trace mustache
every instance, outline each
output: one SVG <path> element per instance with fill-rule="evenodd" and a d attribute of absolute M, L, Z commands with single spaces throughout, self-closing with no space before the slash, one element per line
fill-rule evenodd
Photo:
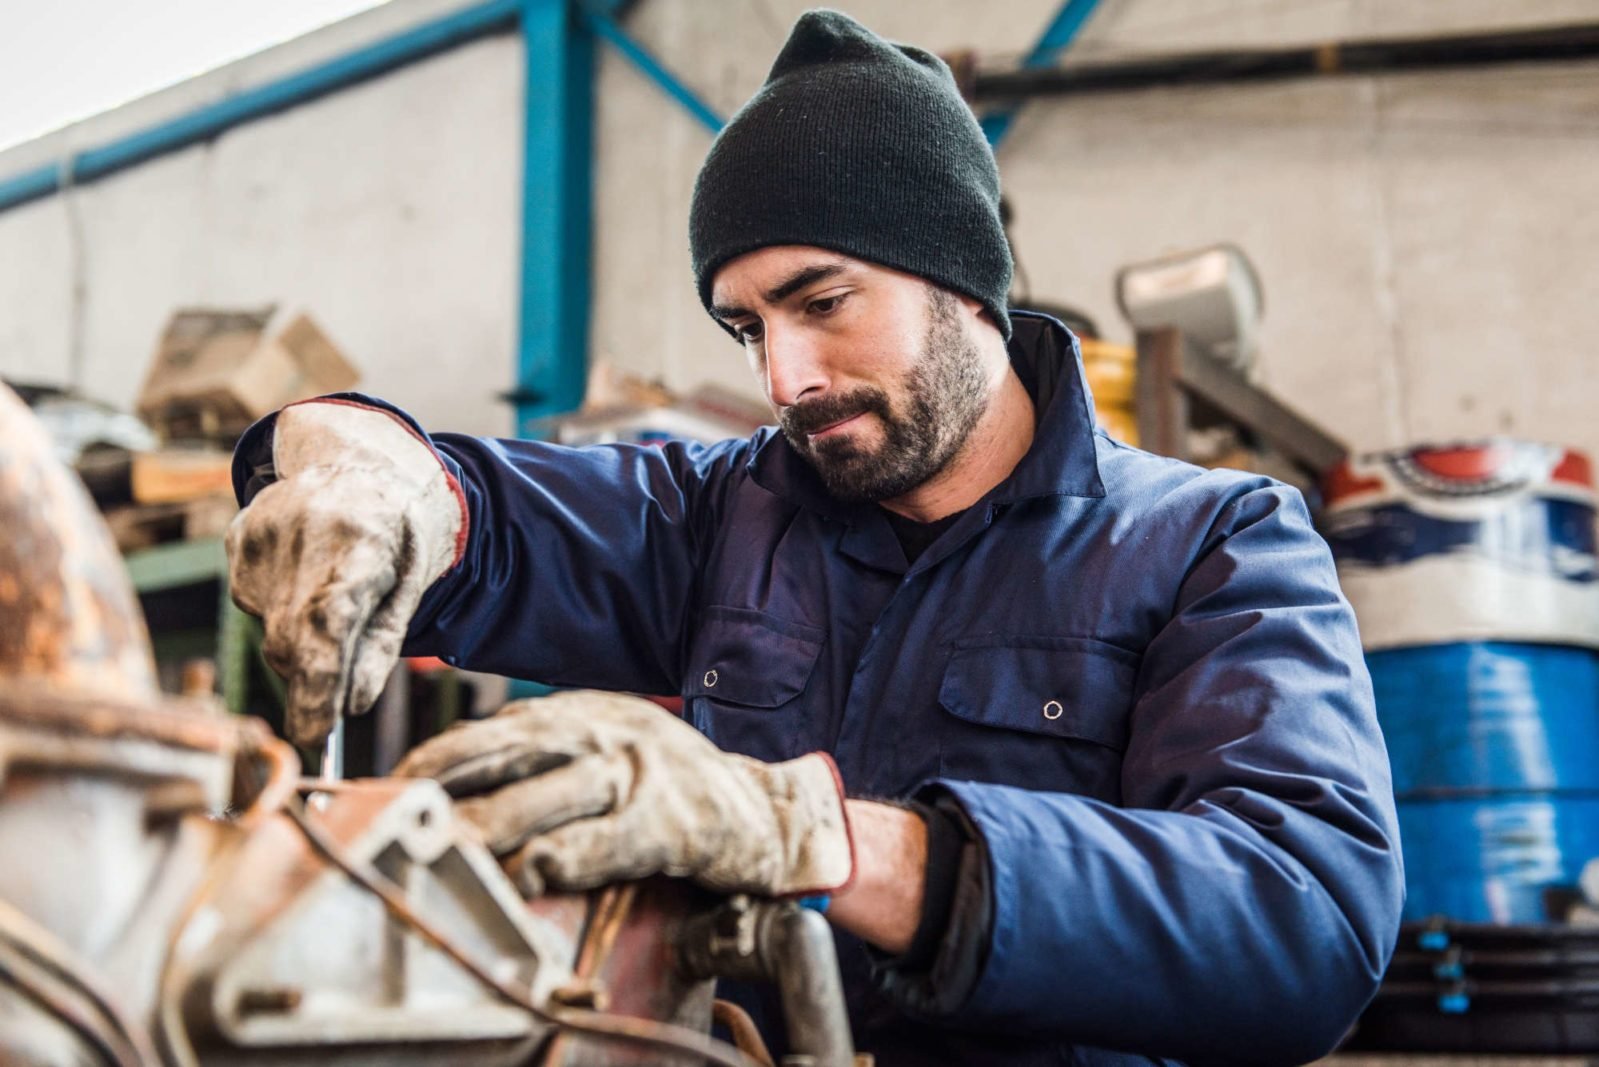
<path fill-rule="evenodd" d="M 791 437 L 803 437 L 863 413 L 873 412 L 885 415 L 889 412 L 889 399 L 881 389 L 864 387 L 845 393 L 801 402 L 784 410 L 780 416 L 781 428 Z"/>

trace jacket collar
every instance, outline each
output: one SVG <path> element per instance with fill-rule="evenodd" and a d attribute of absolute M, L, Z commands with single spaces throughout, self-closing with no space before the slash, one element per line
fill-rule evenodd
<path fill-rule="evenodd" d="M 1032 446 L 1008 478 L 988 494 L 988 504 L 1008 503 L 1044 496 L 1101 497 L 1105 495 L 1095 455 L 1093 402 L 1084 375 L 1078 341 L 1060 321 L 1036 312 L 1012 311 L 1013 334 L 1008 346 L 1012 365 L 1033 398 L 1038 421 Z M 792 447 L 779 431 L 762 430 L 747 468 L 754 481 L 764 489 L 824 516 L 850 522 L 877 511 L 876 504 L 849 504 L 833 499 L 812 467 Z"/>

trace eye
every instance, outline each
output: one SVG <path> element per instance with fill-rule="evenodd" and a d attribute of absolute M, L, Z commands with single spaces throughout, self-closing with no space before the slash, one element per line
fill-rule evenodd
<path fill-rule="evenodd" d="M 740 324 L 732 326 L 735 337 L 743 344 L 749 344 L 759 342 L 764 334 L 763 325 L 759 319 L 748 323 Z"/>
<path fill-rule="evenodd" d="M 848 294 L 843 292 L 833 295 L 816 299 L 809 302 L 807 308 L 811 313 L 824 316 L 832 314 L 840 307 Z"/>

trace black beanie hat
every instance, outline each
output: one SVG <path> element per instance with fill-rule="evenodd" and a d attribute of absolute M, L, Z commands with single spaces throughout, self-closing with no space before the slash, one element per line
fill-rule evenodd
<path fill-rule="evenodd" d="M 702 303 L 710 309 L 713 276 L 723 264 L 748 252 L 771 245 L 816 245 L 913 274 L 983 302 L 1007 340 L 1012 330 L 1006 309 L 1013 264 L 999 212 L 999 178 L 992 151 L 944 61 L 921 49 L 887 42 L 840 12 L 818 10 L 801 16 L 763 86 L 718 135 L 698 176 L 690 213 L 691 258 Z"/>

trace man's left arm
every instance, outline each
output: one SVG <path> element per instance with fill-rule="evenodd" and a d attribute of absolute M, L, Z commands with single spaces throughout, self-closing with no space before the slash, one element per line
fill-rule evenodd
<path fill-rule="evenodd" d="M 921 799 L 958 808 L 973 832 L 986 889 L 981 961 L 951 1015 L 962 1026 L 1056 1033 L 1077 1042 L 1213 1062 L 1303 1062 L 1332 1047 L 1372 995 L 1392 950 L 1404 894 L 1388 767 L 1352 613 L 1340 594 L 1328 552 L 1294 490 L 1274 485 L 1241 493 L 1222 508 L 1202 550 L 1183 581 L 1173 615 L 1144 652 L 1123 767 L 1123 807 L 1080 796 L 960 781 L 931 782 Z M 890 964 L 886 986 L 910 1006 L 949 1005 L 951 990 L 932 990 Z M 942 953 L 971 949 L 971 924 L 947 939 Z"/>

